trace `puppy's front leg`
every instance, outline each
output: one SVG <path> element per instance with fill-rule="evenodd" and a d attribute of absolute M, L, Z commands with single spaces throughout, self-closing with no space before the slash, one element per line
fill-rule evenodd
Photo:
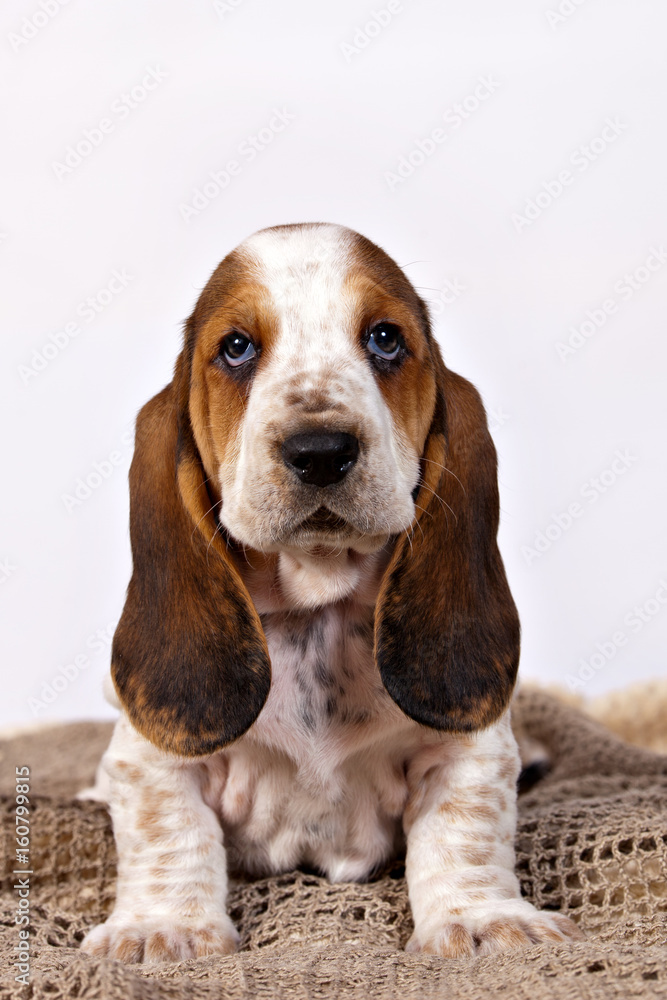
<path fill-rule="evenodd" d="M 103 762 L 110 779 L 111 793 L 110 804 L 118 854 L 117 898 L 114 910 L 106 922 L 94 928 L 81 943 L 85 951 L 130 962 L 173 961 L 212 954 L 224 954 L 236 950 L 238 935 L 225 911 L 227 885 L 226 862 L 220 825 L 212 810 L 203 802 L 198 764 L 166 755 L 137 734 L 125 717 L 120 718 Z"/>
<path fill-rule="evenodd" d="M 418 757 L 408 773 L 410 796 L 404 817 L 407 840 L 406 872 L 415 929 L 406 949 L 451 957 L 463 957 L 522 947 L 542 941 L 559 941 L 583 936 L 575 924 L 561 914 L 539 912 L 522 897 L 515 872 L 516 782 L 519 770 L 518 750 L 510 727 L 509 710 L 495 725 L 470 736 L 452 737 Z"/>

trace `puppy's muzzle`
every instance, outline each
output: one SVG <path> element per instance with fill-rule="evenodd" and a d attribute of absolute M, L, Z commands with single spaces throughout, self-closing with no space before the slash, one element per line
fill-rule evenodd
<path fill-rule="evenodd" d="M 341 482 L 356 463 L 359 452 L 359 441 L 354 435 L 342 432 L 329 432 L 325 433 L 303 433 L 292 435 L 282 443 L 281 452 L 285 465 L 296 473 L 301 482 L 319 487 L 325 487 Z"/>

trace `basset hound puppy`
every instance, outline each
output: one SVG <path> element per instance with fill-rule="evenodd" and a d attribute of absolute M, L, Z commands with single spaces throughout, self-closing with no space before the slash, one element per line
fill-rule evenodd
<path fill-rule="evenodd" d="M 334 880 L 363 880 L 403 848 L 414 927 L 408 949 L 457 958 L 581 936 L 564 914 L 539 912 L 521 896 L 513 865 L 519 759 L 508 710 L 519 658 L 519 623 L 496 542 L 499 513 L 495 452 L 477 390 L 443 363 L 424 304 L 397 264 L 369 240 L 341 226 L 303 223 L 260 231 L 227 256 L 213 273 L 188 321 L 173 381 L 139 412 L 130 478 L 133 573 L 113 644 L 111 674 L 122 712 L 103 762 L 118 852 L 116 909 L 82 943 L 86 951 L 131 962 L 175 960 L 234 951 L 239 937 L 225 910 L 228 865 L 252 873 L 278 873 L 305 864 Z"/>

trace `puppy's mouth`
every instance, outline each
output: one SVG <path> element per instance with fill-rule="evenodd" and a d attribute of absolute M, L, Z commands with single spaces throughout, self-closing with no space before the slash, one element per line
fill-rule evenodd
<path fill-rule="evenodd" d="M 339 535 L 343 533 L 349 533 L 351 527 L 345 519 L 331 511 L 327 507 L 321 506 L 298 526 L 299 531 L 313 532 Z"/>

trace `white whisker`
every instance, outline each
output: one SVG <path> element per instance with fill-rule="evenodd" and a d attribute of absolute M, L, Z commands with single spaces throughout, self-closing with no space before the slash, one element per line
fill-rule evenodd
<path fill-rule="evenodd" d="M 442 464 L 430 459 L 424 458 L 422 460 L 431 464 L 433 464 L 437 467 L 450 474 L 459 484 L 465 495 L 468 496 L 465 488 L 456 474 L 451 470 Z"/>
<path fill-rule="evenodd" d="M 452 514 L 458 523 L 458 518 L 456 514 L 449 504 L 441 497 L 434 491 L 424 484 L 422 484 L 423 488 L 425 489 L 430 493 L 442 504 L 443 508 L 449 510 Z"/>

